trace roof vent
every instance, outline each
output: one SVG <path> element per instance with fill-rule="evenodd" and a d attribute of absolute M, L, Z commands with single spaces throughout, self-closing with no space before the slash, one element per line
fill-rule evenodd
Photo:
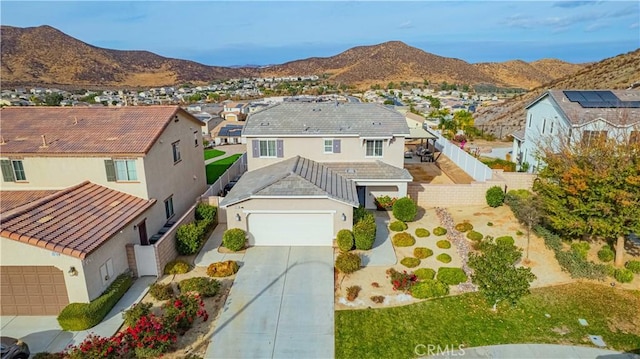
<path fill-rule="evenodd" d="M 48 147 L 46 139 L 46 136 L 45 135 L 41 135 L 42 141 L 42 146 L 41 144 L 40 148 L 44 148 Z"/>
<path fill-rule="evenodd" d="M 377 126 L 383 125 L 380 123 L 382 122 L 373 122 L 372 125 Z"/>
<path fill-rule="evenodd" d="M 348 174 L 355 174 L 357 172 L 356 169 L 352 168 L 348 168 L 344 171 Z"/>
<path fill-rule="evenodd" d="M 259 124 L 261 125 L 259 126 L 269 126 L 269 122 L 263 122 Z"/>

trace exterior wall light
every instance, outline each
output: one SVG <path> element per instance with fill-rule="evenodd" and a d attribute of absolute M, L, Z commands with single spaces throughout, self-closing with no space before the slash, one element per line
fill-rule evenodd
<path fill-rule="evenodd" d="M 241 221 L 241 217 L 239 213 L 236 213 L 236 219 L 237 221 Z"/>
<path fill-rule="evenodd" d="M 77 269 L 73 266 L 71 266 L 68 272 L 69 275 L 72 276 L 77 276 L 78 274 L 78 273 Z"/>
<path fill-rule="evenodd" d="M 346 221 L 347 219 L 347 217 L 345 213 L 342 213 L 342 221 Z"/>

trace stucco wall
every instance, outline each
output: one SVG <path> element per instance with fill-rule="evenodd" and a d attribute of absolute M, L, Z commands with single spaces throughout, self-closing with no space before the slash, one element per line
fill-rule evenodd
<path fill-rule="evenodd" d="M 192 202 L 192 206 L 181 216 L 183 217 L 176 218 L 176 222 L 172 228 L 161 237 L 159 241 L 154 244 L 156 257 L 157 273 L 162 275 L 165 265 L 169 262 L 177 258 L 178 254 L 176 247 L 176 232 L 178 227 L 183 224 L 190 223 L 195 221 L 195 210 L 196 204 Z"/>
<path fill-rule="evenodd" d="M 402 168 L 404 161 L 403 155 L 404 151 L 404 137 L 396 137 L 392 141 L 384 140 L 382 157 L 367 157 L 366 154 L 365 140 L 357 137 L 332 137 L 306 137 L 284 138 L 276 138 L 283 140 L 283 158 L 265 158 L 253 157 L 252 146 L 252 140 L 257 139 L 277 139 L 275 138 L 246 138 L 248 159 L 248 170 L 251 171 L 298 155 L 319 162 L 366 162 L 380 160 L 391 165 Z M 324 153 L 324 139 L 341 139 L 341 149 L 340 153 Z"/>
<path fill-rule="evenodd" d="M 407 182 L 392 183 L 378 183 L 372 182 L 368 183 L 358 182 L 358 185 L 365 185 L 365 208 L 370 209 L 376 209 L 375 201 L 375 197 L 388 196 L 392 198 L 399 198 L 407 196 Z"/>

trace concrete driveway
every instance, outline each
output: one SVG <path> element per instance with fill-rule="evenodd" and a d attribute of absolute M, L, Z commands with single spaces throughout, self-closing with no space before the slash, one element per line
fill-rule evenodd
<path fill-rule="evenodd" d="M 254 247 L 248 249 L 221 314 L 216 328 L 206 354 L 208 358 L 334 358 L 334 337 L 333 250 L 329 247 Z"/>

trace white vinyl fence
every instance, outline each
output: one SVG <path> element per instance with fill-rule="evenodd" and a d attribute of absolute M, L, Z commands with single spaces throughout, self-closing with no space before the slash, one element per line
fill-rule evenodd
<path fill-rule="evenodd" d="M 201 198 L 206 198 L 212 196 L 217 196 L 231 180 L 242 175 L 243 173 L 247 171 L 247 153 L 245 152 L 212 184 L 208 188 L 201 196 Z"/>
<path fill-rule="evenodd" d="M 471 155 L 446 139 L 439 131 L 431 131 L 438 137 L 435 145 L 438 150 L 442 152 L 476 181 L 483 182 L 492 179 L 492 170 L 487 166 Z"/>

